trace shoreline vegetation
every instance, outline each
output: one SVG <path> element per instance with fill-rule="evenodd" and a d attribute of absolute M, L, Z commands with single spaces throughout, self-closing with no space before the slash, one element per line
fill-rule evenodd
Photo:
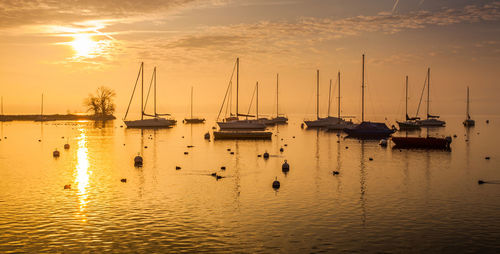
<path fill-rule="evenodd" d="M 96 115 L 74 114 L 50 114 L 42 116 L 38 114 L 37 115 L 33 114 L 34 115 L 0 115 L 0 122 L 11 121 L 53 121 L 76 120 L 89 120 L 98 121 L 113 120 L 117 118 L 113 115 Z"/>

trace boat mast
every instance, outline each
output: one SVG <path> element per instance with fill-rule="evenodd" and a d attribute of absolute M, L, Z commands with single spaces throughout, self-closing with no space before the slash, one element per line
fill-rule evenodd
<path fill-rule="evenodd" d="M 363 53 L 362 58 L 362 122 L 364 122 L 364 87 L 365 83 L 364 79 L 365 63 L 365 56 Z"/>
<path fill-rule="evenodd" d="M 467 85 L 467 107 L 466 109 L 467 117 L 468 121 L 470 119 L 469 108 L 469 88 Z M 3 114 L 3 111 L 2 112 Z"/>
<path fill-rule="evenodd" d="M 338 118 L 340 119 L 341 110 L 340 107 L 341 109 L 340 94 L 340 70 L 338 73 Z"/>
<path fill-rule="evenodd" d="M 1 98 L 1 115 L 3 116 L 4 115 L 3 112 L 3 95 Z"/>
<path fill-rule="evenodd" d="M 428 75 L 427 79 L 428 85 L 427 83 L 428 88 L 427 95 L 427 119 L 429 119 L 429 112 L 430 96 L 430 66 L 428 69 L 427 77 Z"/>
<path fill-rule="evenodd" d="M 332 83 L 332 79 L 330 79 L 329 88 L 328 103 L 327 117 L 330 117 L 330 113 L 331 97 L 331 91 Z"/>
<path fill-rule="evenodd" d="M 316 95 L 317 99 L 317 119 L 319 119 L 319 70 L 317 70 L 317 97 Z"/>
<path fill-rule="evenodd" d="M 277 77 L 276 81 L 277 79 L 276 89 L 277 93 L 276 91 L 276 103 L 277 101 L 276 108 L 276 113 L 277 113 L 276 117 L 279 117 L 279 111 L 278 113 L 279 109 L 278 98 L 279 98 L 278 94 L 279 90 L 278 91 L 279 81 L 279 74 L 278 72 L 276 77 Z"/>
<path fill-rule="evenodd" d="M 144 88 L 143 90 L 144 73 L 144 64 L 145 63 L 141 62 L 141 120 L 143 120 L 144 115 L 144 111 L 143 96 Z"/>
<path fill-rule="evenodd" d="M 189 118 L 193 119 L 193 87 L 191 87 L 191 117 Z"/>
<path fill-rule="evenodd" d="M 407 121 L 408 119 L 408 114 L 407 110 L 408 106 L 408 76 L 406 76 L 406 81 L 405 96 L 405 117 Z"/>
<path fill-rule="evenodd" d="M 40 117 L 42 120 L 43 116 L 43 94 L 42 92 L 41 101 L 41 113 Z"/>
<path fill-rule="evenodd" d="M 258 121 L 258 111 L 259 113 L 258 108 L 259 103 L 258 99 L 259 97 L 258 86 L 259 88 L 258 84 L 258 80 L 256 83 L 256 118 Z"/>
<path fill-rule="evenodd" d="M 157 98 L 156 89 L 156 67 L 154 67 L 154 116 L 157 117 L 156 106 L 156 96 Z"/>
<path fill-rule="evenodd" d="M 239 95 L 238 93 L 239 85 L 239 56 L 237 59 L 236 65 L 237 63 L 237 68 L 236 85 L 236 117 L 240 116 L 239 115 L 238 110 L 239 97 L 238 99 Z"/>

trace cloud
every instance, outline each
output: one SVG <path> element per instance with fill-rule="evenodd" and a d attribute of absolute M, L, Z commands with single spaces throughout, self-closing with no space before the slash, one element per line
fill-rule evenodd
<path fill-rule="evenodd" d="M 165 12 L 193 3 L 202 4 L 221 4 L 221 0 L 202 1 L 200 0 L 149 0 L 145 1 L 133 0 L 89 0 L 67 1 L 37 0 L 2 0 L 0 3 L 0 28 L 6 28 L 18 26 L 53 24 L 64 24 L 89 20 L 101 19 L 123 19 L 132 17 Z"/>

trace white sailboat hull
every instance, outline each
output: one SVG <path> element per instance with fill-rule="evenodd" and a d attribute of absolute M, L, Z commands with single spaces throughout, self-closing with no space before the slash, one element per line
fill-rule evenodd
<path fill-rule="evenodd" d="M 262 121 L 258 120 L 235 120 L 237 121 L 221 122 L 217 122 L 218 125 L 221 130 L 265 130 L 266 126 Z"/>
<path fill-rule="evenodd" d="M 176 120 L 163 118 L 152 118 L 154 119 L 134 120 L 128 121 L 124 121 L 125 125 L 126 124 L 127 128 L 167 128 L 172 126 L 176 124 Z"/>
<path fill-rule="evenodd" d="M 345 121 L 339 118 L 335 117 L 328 117 L 324 118 L 320 118 L 316 120 L 304 121 L 308 128 L 315 128 L 326 127 L 340 123 L 345 122 Z"/>
<path fill-rule="evenodd" d="M 418 125 L 423 126 L 433 126 L 437 127 L 439 126 L 443 126 L 447 123 L 444 121 L 443 121 L 436 119 L 434 119 L 430 118 L 432 119 L 418 120 L 417 121 Z"/>

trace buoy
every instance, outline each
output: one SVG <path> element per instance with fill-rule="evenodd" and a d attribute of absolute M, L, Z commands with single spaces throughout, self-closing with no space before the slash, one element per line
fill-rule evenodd
<path fill-rule="evenodd" d="M 486 160 L 490 160 L 490 157 L 488 156 L 485 157 Z"/>
<path fill-rule="evenodd" d="M 210 134 L 208 131 L 206 134 L 205 132 L 204 138 L 206 139 L 210 139 Z"/>
<path fill-rule="evenodd" d="M 281 152 L 285 151 L 284 150 L 281 146 L 280 151 Z"/>
<path fill-rule="evenodd" d="M 223 166 L 222 165 L 221 170 L 226 170 L 226 168 L 227 167 Z"/>
<path fill-rule="evenodd" d="M 269 153 L 266 151 L 263 155 L 263 156 L 265 159 L 269 158 Z"/>
<path fill-rule="evenodd" d="M 134 159 L 134 165 L 139 167 L 143 165 L 143 158 L 138 154 Z"/>
<path fill-rule="evenodd" d="M 195 146 L 192 145 L 188 145 L 187 148 L 191 148 Z"/>
<path fill-rule="evenodd" d="M 125 144 L 122 145 L 125 146 Z"/>
<path fill-rule="evenodd" d="M 40 138 L 38 141 L 39 142 L 41 142 Z"/>
<path fill-rule="evenodd" d="M 283 141 L 283 138 L 281 138 L 281 141 Z"/>
<path fill-rule="evenodd" d="M 128 182 L 127 181 L 127 179 L 126 178 L 122 178 L 120 181 L 124 183 Z"/>
<path fill-rule="evenodd" d="M 257 157 L 262 157 L 262 155 L 260 154 L 258 154 Z"/>
<path fill-rule="evenodd" d="M 370 159 L 368 160 L 373 161 L 373 158 L 371 157 L 368 158 Z"/>
<path fill-rule="evenodd" d="M 282 171 L 284 172 L 288 172 L 290 168 L 289 163 L 288 165 L 287 161 L 286 159 L 282 165 Z"/>
<path fill-rule="evenodd" d="M 486 182 L 482 180 L 478 180 L 478 184 L 482 184 L 486 183 Z"/>
<path fill-rule="evenodd" d="M 284 144 L 285 147 L 287 147 L 287 144 Z"/>
<path fill-rule="evenodd" d="M 53 157 L 59 157 L 60 156 L 60 152 L 56 149 L 57 150 L 53 151 Z"/>
<path fill-rule="evenodd" d="M 180 138 L 184 138 L 184 136 L 183 136 Z"/>
<path fill-rule="evenodd" d="M 227 151 L 231 151 L 231 149 L 229 148 L 227 148 Z"/>
<path fill-rule="evenodd" d="M 214 130 L 217 128 L 214 126 L 211 128 Z"/>
<path fill-rule="evenodd" d="M 383 147 L 387 147 L 388 144 L 387 139 L 382 139 L 381 141 L 380 139 L 379 145 Z"/>
<path fill-rule="evenodd" d="M 70 145 L 69 144 L 65 144 L 64 147 L 64 149 L 69 149 L 70 147 Z"/>
<path fill-rule="evenodd" d="M 232 151 L 229 153 L 232 155 L 235 153 Z"/>
<path fill-rule="evenodd" d="M 333 173 L 332 171 L 333 175 L 339 175 L 339 171 L 333 171 Z"/>
<path fill-rule="evenodd" d="M 180 170 L 182 168 L 180 166 L 176 166 L 175 168 L 176 170 Z"/>
<path fill-rule="evenodd" d="M 187 150 L 186 152 L 184 152 L 185 155 L 189 155 L 188 154 Z"/>
<path fill-rule="evenodd" d="M 272 186 L 274 189 L 279 189 L 280 187 L 280 183 L 277 179 L 277 178 L 276 176 L 275 181 L 273 181 Z"/>
<path fill-rule="evenodd" d="M 302 130 L 304 127 L 304 123 L 302 123 L 301 126 Z"/>
<path fill-rule="evenodd" d="M 62 136 L 61 139 L 64 139 L 64 136 Z"/>
<path fill-rule="evenodd" d="M 345 149 L 348 149 L 350 147 L 346 146 Z"/>
<path fill-rule="evenodd" d="M 66 184 L 68 185 L 64 185 L 64 189 L 71 189 L 71 184 Z"/>
<path fill-rule="evenodd" d="M 149 146 L 145 146 L 143 147 L 147 149 L 148 147 Z"/>
<path fill-rule="evenodd" d="M 120 128 L 123 128 L 123 125 L 120 125 Z"/>
<path fill-rule="evenodd" d="M 455 138 L 457 138 L 457 135 L 455 134 L 452 136 Z"/>
<path fill-rule="evenodd" d="M 489 120 L 486 120 L 487 125 L 489 122 Z"/>
<path fill-rule="evenodd" d="M 295 136 L 294 136 L 291 138 L 295 138 Z"/>

